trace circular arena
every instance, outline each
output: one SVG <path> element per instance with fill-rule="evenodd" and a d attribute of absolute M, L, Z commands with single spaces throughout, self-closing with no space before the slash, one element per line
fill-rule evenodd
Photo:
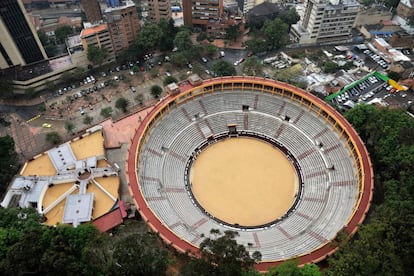
<path fill-rule="evenodd" d="M 268 79 L 249 77 L 228 77 L 208 80 L 177 95 L 171 95 L 160 101 L 141 123 L 132 141 L 128 154 L 127 172 L 130 190 L 140 214 L 152 230 L 158 232 L 163 240 L 177 250 L 199 256 L 198 247 L 203 239 L 213 229 L 238 231 L 239 235 L 236 239 L 251 252 L 258 251 L 262 253 L 262 261 L 256 265 L 256 269 L 263 271 L 290 258 L 299 258 L 300 264 L 321 261 L 337 249 L 334 240 L 341 230 L 353 235 L 364 219 L 372 198 L 373 180 L 373 171 L 366 148 L 356 132 L 344 118 L 329 105 L 312 95 L 296 87 Z"/>

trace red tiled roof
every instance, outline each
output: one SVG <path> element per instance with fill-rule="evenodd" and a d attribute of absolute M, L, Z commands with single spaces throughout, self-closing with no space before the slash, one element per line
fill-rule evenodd
<path fill-rule="evenodd" d="M 97 227 L 99 231 L 104 232 L 106 232 L 121 224 L 123 222 L 123 218 L 126 217 L 126 212 L 122 201 L 120 201 L 119 204 L 119 208 L 116 209 L 104 215 L 93 221 L 93 224 Z"/>
<path fill-rule="evenodd" d="M 102 31 L 107 30 L 107 25 L 105 24 L 101 24 L 101 25 L 94 27 L 82 30 L 81 35 L 82 38 L 85 37 L 98 33 Z"/>

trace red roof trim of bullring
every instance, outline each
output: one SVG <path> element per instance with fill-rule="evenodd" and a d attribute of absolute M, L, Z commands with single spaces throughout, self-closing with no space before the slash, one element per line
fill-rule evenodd
<path fill-rule="evenodd" d="M 357 133 L 345 118 L 329 105 L 320 99 L 294 86 L 280 82 L 267 79 L 251 77 L 226 77 L 207 80 L 203 84 L 215 83 L 229 81 L 236 81 L 253 82 L 258 81 L 274 86 L 275 84 L 289 90 L 293 90 L 308 99 L 320 106 L 326 111 L 335 117 L 336 120 L 344 126 L 351 137 L 360 154 L 364 171 L 364 186 L 362 196 L 357 208 L 345 229 L 349 234 L 353 234 L 357 231 L 358 225 L 362 223 L 369 208 L 372 199 L 373 181 L 373 172 L 371 162 L 367 151 L 364 144 Z M 143 196 L 139 189 L 136 174 L 136 153 L 139 141 L 145 127 L 153 116 L 167 103 L 180 95 L 168 96 L 158 103 L 144 119 L 132 140 L 130 148 L 128 153 L 127 170 L 129 181 L 129 187 L 141 215 L 154 232 L 158 232 L 165 242 L 182 252 L 188 252 L 196 256 L 200 256 L 198 248 L 192 244 L 180 238 L 161 222 L 147 205 Z M 299 256 L 299 264 L 314 263 L 318 262 L 335 252 L 338 248 L 329 243 L 305 255 Z M 265 271 L 274 266 L 281 264 L 283 260 L 276 261 L 262 262 L 255 265 L 255 268 L 260 271 Z"/>

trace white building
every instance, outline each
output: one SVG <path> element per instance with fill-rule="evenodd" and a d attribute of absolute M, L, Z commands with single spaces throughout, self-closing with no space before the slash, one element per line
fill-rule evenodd
<path fill-rule="evenodd" d="M 356 0 L 307 0 L 305 3 L 305 9 L 300 21 L 296 24 L 292 25 L 291 32 L 291 36 L 293 40 L 300 44 L 326 43 L 335 42 L 345 42 L 351 40 L 351 30 L 357 16 L 359 4 Z"/>

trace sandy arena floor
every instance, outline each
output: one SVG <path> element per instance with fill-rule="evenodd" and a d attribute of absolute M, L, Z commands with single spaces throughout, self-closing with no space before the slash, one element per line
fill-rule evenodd
<path fill-rule="evenodd" d="M 281 151 L 269 144 L 253 138 L 232 138 L 217 143 L 209 147 L 200 154 L 191 169 L 190 178 L 193 193 L 197 200 L 207 212 L 223 221 L 232 224 L 238 224 L 242 226 L 256 226 L 271 222 L 286 213 L 293 204 L 298 188 L 298 178 L 294 167 Z"/>

